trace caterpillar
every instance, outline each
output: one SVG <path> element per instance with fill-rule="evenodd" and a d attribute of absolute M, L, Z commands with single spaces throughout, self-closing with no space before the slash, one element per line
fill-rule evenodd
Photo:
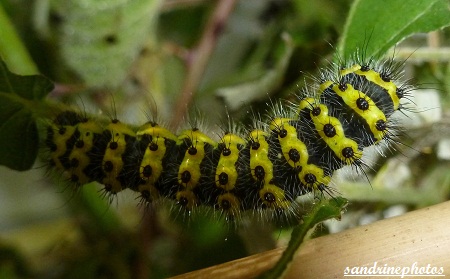
<path fill-rule="evenodd" d="M 296 102 L 270 104 L 268 119 L 255 119 L 253 126 L 243 129 L 233 128 L 225 129 L 219 140 L 214 140 L 195 126 L 176 134 L 152 120 L 138 127 L 125 124 L 114 118 L 105 125 L 83 114 L 68 110 L 58 115 L 47 128 L 45 143 L 49 156 L 48 161 L 51 168 L 65 173 L 70 183 L 79 186 L 95 181 L 104 185 L 104 192 L 113 196 L 125 189 L 137 192 L 145 203 L 150 204 L 162 199 L 174 200 L 175 204 L 189 213 L 201 206 L 209 207 L 230 219 L 236 219 L 244 212 L 272 212 L 268 216 L 296 213 L 295 199 L 308 193 L 333 196 L 334 189 L 329 185 L 334 172 L 348 165 L 363 168 L 363 148 L 396 139 L 396 129 L 391 117 L 395 111 L 403 109 L 400 100 L 413 90 L 412 86 L 400 80 L 403 71 L 390 59 L 382 61 L 356 59 L 352 62 L 334 66 L 327 70 L 322 70 L 314 84 L 298 93 Z"/>

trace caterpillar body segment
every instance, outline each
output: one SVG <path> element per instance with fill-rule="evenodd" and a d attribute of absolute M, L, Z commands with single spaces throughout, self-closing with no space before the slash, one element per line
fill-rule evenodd
<path fill-rule="evenodd" d="M 114 119 L 105 129 L 103 138 L 106 143 L 106 147 L 102 161 L 102 165 L 103 177 L 101 181 L 101 184 L 105 185 L 105 191 L 115 194 L 129 187 L 128 182 L 129 177 L 127 171 L 124 167 L 126 161 L 127 154 L 129 154 L 134 147 L 136 139 L 135 132 L 126 125 Z"/>
<path fill-rule="evenodd" d="M 69 172 L 70 174 L 70 180 L 81 185 L 92 181 L 92 177 L 95 177 L 96 175 L 90 171 L 93 167 L 95 170 L 95 165 L 90 165 L 91 160 L 90 155 L 91 151 L 98 145 L 101 138 L 101 133 L 103 132 L 102 127 L 93 121 L 88 121 L 77 124 L 77 128 L 79 132 L 79 136 L 76 141 L 73 148 L 72 152 L 70 154 L 69 159 L 71 167 Z"/>
<path fill-rule="evenodd" d="M 162 187 L 165 179 L 163 175 L 164 167 L 173 160 L 171 154 L 175 151 L 178 140 L 176 136 L 166 129 L 153 122 L 149 122 L 139 127 L 136 133 L 136 148 L 131 156 L 129 156 L 128 164 L 131 175 L 129 176 L 136 180 L 131 185 L 136 185 L 132 189 L 139 192 L 144 201 L 151 202 L 158 199 L 163 195 L 167 194 Z"/>

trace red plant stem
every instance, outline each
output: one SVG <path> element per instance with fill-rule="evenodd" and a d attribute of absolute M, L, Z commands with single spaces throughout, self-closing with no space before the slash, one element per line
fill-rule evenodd
<path fill-rule="evenodd" d="M 191 50 L 186 62 L 187 69 L 185 78 L 180 97 L 174 107 L 173 111 L 175 113 L 171 123 L 171 128 L 176 129 L 182 122 L 187 113 L 190 104 L 198 88 L 210 57 L 216 45 L 218 39 L 223 30 L 227 20 L 233 9 L 237 1 L 238 0 L 220 0 L 211 15 L 201 38 L 197 46 Z"/>

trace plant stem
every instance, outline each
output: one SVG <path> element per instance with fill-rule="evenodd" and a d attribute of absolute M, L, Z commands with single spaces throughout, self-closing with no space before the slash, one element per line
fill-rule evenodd
<path fill-rule="evenodd" d="M 210 57 L 216 45 L 218 39 L 223 30 L 227 20 L 236 3 L 236 0 L 221 0 L 218 3 L 213 12 L 203 33 L 202 37 L 197 46 L 190 53 L 186 62 L 187 66 L 186 76 L 180 96 L 173 110 L 175 114 L 172 119 L 171 126 L 174 130 L 181 124 L 185 116 L 200 83 Z"/>

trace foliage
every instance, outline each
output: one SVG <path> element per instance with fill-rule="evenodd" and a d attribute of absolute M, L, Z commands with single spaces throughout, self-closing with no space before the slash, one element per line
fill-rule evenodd
<path fill-rule="evenodd" d="M 40 121 L 51 118 L 65 106 L 61 103 L 76 103 L 89 112 L 106 111 L 123 115 L 134 123 L 142 123 L 149 106 L 157 108 L 158 116 L 177 127 L 187 113 L 193 115 L 199 111 L 206 116 L 203 124 L 214 134 L 214 124 L 222 122 L 226 113 L 243 122 L 250 122 L 252 115 L 241 108 L 251 103 L 254 113 L 264 113 L 268 96 L 290 98 L 287 94 L 304 84 L 304 79 L 317 68 L 318 61 L 324 57 L 330 60 L 330 45 L 338 45 L 339 57 L 348 58 L 358 47 L 363 48 L 367 56 L 380 56 L 400 41 L 412 34 L 440 29 L 450 24 L 446 1 L 390 0 L 381 4 L 376 0 L 357 0 L 351 5 L 346 1 L 292 1 L 249 0 L 237 2 L 231 14 L 225 16 L 220 24 L 214 25 L 215 8 L 227 1 L 188 1 L 132 0 L 99 1 L 95 0 L 72 1 L 45 0 L 29 5 L 27 0 L 13 1 L 3 0 L 0 5 L 0 54 L 5 62 L 0 63 L 0 164 L 12 169 L 23 171 L 31 168 L 39 152 Z M 192 220 L 190 226 L 183 228 L 179 222 L 165 222 L 167 215 L 164 209 L 161 214 L 147 213 L 129 229 L 104 200 L 99 200 L 97 191 L 89 186 L 82 190 L 67 204 L 71 212 L 66 218 L 77 221 L 76 230 L 80 235 L 65 247 L 46 253 L 55 265 L 63 263 L 63 270 L 52 272 L 52 266 L 41 266 L 32 272 L 41 277 L 83 276 L 95 278 L 101 275 L 118 278 L 166 277 L 230 260 L 274 247 L 277 234 L 287 234 L 283 229 L 251 223 L 245 232 L 237 232 L 207 219 Z M 418 185 L 403 189 L 378 189 L 380 177 L 374 180 L 373 186 L 345 184 L 343 188 L 356 206 L 371 198 L 369 206 L 360 205 L 359 210 L 385 209 L 390 205 L 400 203 L 418 207 L 448 199 L 450 189 L 447 177 L 440 176 L 431 184 L 439 187 L 422 189 Z M 434 63 L 434 82 L 448 79 L 448 71 Z M 300 245 L 304 238 L 306 230 L 293 235 L 291 250 Z M 429 173 L 440 173 L 435 167 L 440 160 L 432 155 Z M 337 212 L 330 213 L 318 221 L 338 216 L 343 204 L 342 200 Z M 265 246 L 256 247 L 255 233 Z M 216 28 L 210 33 L 206 32 L 211 25 Z M 306 229 L 312 228 L 317 222 L 311 222 Z M 174 112 L 182 111 L 179 120 Z M 344 27 L 342 19 L 349 13 Z M 415 141 L 406 144 L 416 147 Z M 427 173 L 420 173 L 429 180 Z M 135 210 L 130 214 L 141 214 Z M 66 196 L 73 194 L 66 190 Z M 38 71 L 44 75 L 34 75 Z"/>

